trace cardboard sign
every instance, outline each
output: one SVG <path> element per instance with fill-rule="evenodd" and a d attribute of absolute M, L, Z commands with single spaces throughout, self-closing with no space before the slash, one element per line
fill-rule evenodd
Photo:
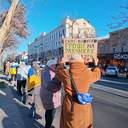
<path fill-rule="evenodd" d="M 64 57 L 68 57 L 74 54 L 79 54 L 83 56 L 87 59 L 87 61 L 91 62 L 92 60 L 92 56 L 97 56 L 97 40 L 95 39 L 65 39 L 63 40 L 64 42 Z"/>

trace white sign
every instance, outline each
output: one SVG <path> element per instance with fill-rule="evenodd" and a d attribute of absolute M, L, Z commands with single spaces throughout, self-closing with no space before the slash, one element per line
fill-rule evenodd
<path fill-rule="evenodd" d="M 128 60 L 128 54 L 124 54 L 116 53 L 118 54 L 114 54 L 114 59 L 118 59 L 121 60 L 119 59 Z"/>
<path fill-rule="evenodd" d="M 92 56 L 95 55 L 97 55 L 97 40 L 95 39 L 65 39 L 63 40 L 64 42 L 64 57 L 69 56 L 73 54 L 77 54 L 84 55 L 84 57 L 88 58 L 89 62 L 90 61 L 92 60 Z"/>

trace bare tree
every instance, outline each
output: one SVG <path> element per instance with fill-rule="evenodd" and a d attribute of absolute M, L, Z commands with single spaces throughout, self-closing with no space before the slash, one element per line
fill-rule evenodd
<path fill-rule="evenodd" d="M 6 28 L 6 30 L 4 30 L 4 34 L 1 36 L 2 38 L 0 41 L 1 45 L 0 43 L 0 56 L 1 56 L 3 51 L 7 48 L 12 46 L 15 47 L 19 44 L 19 41 L 17 39 L 18 36 L 22 38 L 26 38 L 28 35 L 27 24 L 25 15 L 26 13 L 26 8 L 23 4 L 19 3 L 14 11 L 14 8 L 13 11 L 11 15 L 13 17 L 9 18 L 11 17 L 8 18 L 8 16 L 10 12 L 11 9 L 7 10 L 0 15 L 0 35 L 2 32 L 2 28 L 1 30 L 2 26 L 4 29 L 3 25 L 5 24 Z M 12 0 L 9 0 L 7 1 L 11 3 Z M 12 1 L 15 3 L 15 0 Z M 20 0 L 16 0 L 18 1 Z"/>
<path fill-rule="evenodd" d="M 11 22 L 15 12 L 18 4 L 19 2 L 19 0 L 13 0 L 10 8 L 9 9 L 7 14 L 4 15 L 6 16 L 2 18 L 5 18 L 0 21 L 3 21 L 2 25 L 0 27 L 0 54 L 1 56 L 1 52 L 4 42 L 6 36 L 7 38 L 7 34 L 10 32 Z"/>
<path fill-rule="evenodd" d="M 121 11 L 120 11 L 118 15 L 112 17 L 112 22 L 109 24 L 108 25 L 109 28 L 114 29 L 120 28 L 128 25 L 128 3 L 125 4 L 120 6 Z"/>
<path fill-rule="evenodd" d="M 25 6 L 23 4 L 19 4 L 17 7 L 17 8 L 11 21 L 11 25 L 9 31 L 6 36 L 3 43 L 3 47 L 1 51 L 1 52 L 6 48 L 12 46 L 17 46 L 19 43 L 16 37 L 18 36 L 24 38 L 26 38 L 28 35 L 27 26 L 26 17 L 25 19 L 26 10 Z M 1 26 L 8 12 L 7 10 L 6 12 L 5 12 L 1 15 L 0 16 L 0 24 Z"/>

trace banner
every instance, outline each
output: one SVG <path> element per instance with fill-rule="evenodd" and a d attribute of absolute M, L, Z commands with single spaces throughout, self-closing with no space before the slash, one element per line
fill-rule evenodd
<path fill-rule="evenodd" d="M 95 39 L 65 39 L 63 40 L 64 46 L 64 57 L 68 57 L 74 54 L 79 54 L 85 57 L 88 61 L 92 61 L 92 56 L 97 56 L 97 40 Z"/>

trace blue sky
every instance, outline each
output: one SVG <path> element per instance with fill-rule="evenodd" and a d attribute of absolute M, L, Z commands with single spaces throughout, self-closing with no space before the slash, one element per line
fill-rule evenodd
<path fill-rule="evenodd" d="M 29 43 L 33 42 L 35 38 L 39 36 L 42 32 L 49 32 L 55 28 L 60 24 L 64 17 L 69 16 L 75 18 L 84 18 L 90 21 L 92 25 L 96 28 L 97 36 L 105 36 L 111 31 L 115 31 L 111 29 L 106 25 L 109 24 L 112 20 L 112 16 L 118 15 L 121 10 L 124 11 L 126 11 L 120 8 L 120 5 L 122 5 L 126 3 L 127 2 L 128 4 L 128 0 L 22 0 L 22 2 L 26 5 L 27 9 L 27 13 L 26 17 L 27 19 L 30 36 L 25 40 L 21 40 L 22 44 L 20 46 L 19 45 L 18 52 L 21 52 L 28 49 L 27 48 L 28 43 Z M 3 7 L 5 5 L 0 3 Z"/>

